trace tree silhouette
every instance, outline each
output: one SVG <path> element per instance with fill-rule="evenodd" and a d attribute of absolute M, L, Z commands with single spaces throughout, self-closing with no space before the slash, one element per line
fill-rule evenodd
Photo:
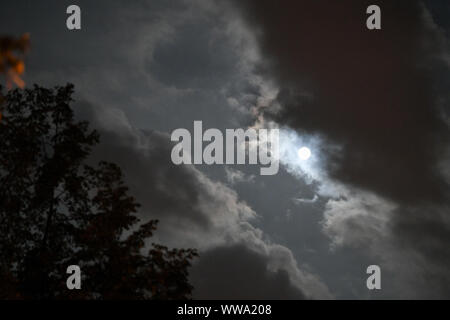
<path fill-rule="evenodd" d="M 4 101 L 0 108 L 3 118 L 0 124 L 0 287 L 0 299 L 189 299 L 192 288 L 188 281 L 188 270 L 191 260 L 198 254 L 192 249 L 171 249 L 146 241 L 156 229 L 157 221 L 141 222 L 135 214 L 139 206 L 134 198 L 129 195 L 119 167 L 113 163 L 101 162 L 95 167 L 86 164 L 86 159 L 99 139 L 99 134 L 94 130 L 90 132 L 87 122 L 75 122 L 70 104 L 72 100 L 73 85 L 50 89 L 35 86 L 31 89 L 15 89 L 4 94 Z M 68 290 L 66 286 L 66 268 L 72 264 L 79 265 L 82 271 L 82 290 Z"/>

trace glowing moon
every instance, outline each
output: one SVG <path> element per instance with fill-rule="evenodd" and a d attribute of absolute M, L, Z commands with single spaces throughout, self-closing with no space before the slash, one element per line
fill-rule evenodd
<path fill-rule="evenodd" d="M 298 150 L 298 155 L 301 160 L 308 160 L 310 158 L 311 154 L 311 153 L 310 149 L 306 147 L 303 147 Z"/>

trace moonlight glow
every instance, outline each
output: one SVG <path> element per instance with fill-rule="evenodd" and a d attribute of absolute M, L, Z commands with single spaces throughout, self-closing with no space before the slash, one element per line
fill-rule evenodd
<path fill-rule="evenodd" d="M 310 158 L 311 154 L 311 153 L 310 149 L 306 147 L 303 147 L 298 150 L 298 155 L 301 160 L 308 160 Z"/>

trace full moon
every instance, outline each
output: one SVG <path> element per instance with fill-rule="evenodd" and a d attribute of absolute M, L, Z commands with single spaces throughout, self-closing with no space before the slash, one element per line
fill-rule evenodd
<path fill-rule="evenodd" d="M 306 147 L 303 147 L 298 150 L 298 155 L 301 160 L 308 160 L 310 158 L 311 154 L 311 153 L 310 149 Z"/>

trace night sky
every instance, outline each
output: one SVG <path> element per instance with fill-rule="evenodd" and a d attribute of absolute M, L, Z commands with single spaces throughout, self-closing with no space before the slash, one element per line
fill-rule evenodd
<path fill-rule="evenodd" d="M 158 218 L 160 224 L 154 240 L 170 246 L 199 248 L 200 254 L 190 271 L 194 298 L 313 299 L 357 299 L 450 298 L 450 137 L 449 133 L 450 1 L 440 1 L 213 1 L 149 0 L 127 1 L 0 1 L 0 34 L 19 36 L 28 31 L 31 36 L 31 49 L 26 58 L 25 83 L 50 86 L 74 83 L 76 101 L 73 105 L 78 119 L 88 120 L 101 133 L 101 140 L 90 161 L 103 159 L 120 164 L 133 194 L 142 205 L 138 214 L 145 219 Z M 280 129 L 280 171 L 274 176 L 261 176 L 257 165 L 174 165 L 171 161 L 171 132 L 179 127 L 193 130 L 194 120 L 202 120 L 204 128 L 232 129 L 253 127 Z M 82 30 L 70 31 L 66 28 L 66 8 L 71 4 L 80 5 L 82 15 Z M 379 264 L 382 272 L 382 290 L 367 290 L 366 267 Z M 366 9 L 371 3 L 381 7 L 382 30 L 368 30 Z M 303 146 L 310 148 L 312 155 L 306 162 L 298 159 L 297 150 Z"/>

